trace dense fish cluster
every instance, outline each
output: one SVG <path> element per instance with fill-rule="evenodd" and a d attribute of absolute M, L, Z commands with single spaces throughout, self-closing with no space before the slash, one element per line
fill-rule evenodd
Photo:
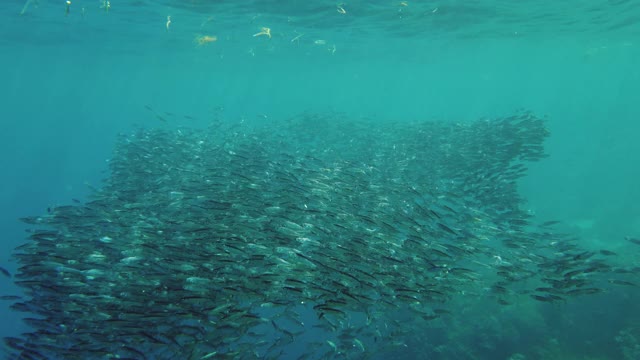
<path fill-rule="evenodd" d="M 510 117 L 461 124 L 442 122 L 390 123 L 355 121 L 336 115 L 303 114 L 285 121 L 262 124 L 221 124 L 206 130 L 142 130 L 120 138 L 110 165 L 110 175 L 88 202 L 50 208 L 46 215 L 22 219 L 35 226 L 28 243 L 19 247 L 14 255 L 20 265 L 14 281 L 25 290 L 26 298 L 12 307 L 29 314 L 25 320 L 34 330 L 19 337 L 4 338 L 12 359 L 79 359 L 366 358 L 403 348 L 402 335 L 411 331 L 411 324 L 454 315 L 448 305 L 458 297 L 488 296 L 507 307 L 518 296 L 547 303 L 596 292 L 609 285 L 635 285 L 624 277 L 637 269 L 621 269 L 608 263 L 612 253 L 581 250 L 570 236 L 553 231 L 553 222 L 534 224 L 517 191 L 517 180 L 526 173 L 526 163 L 544 157 L 543 142 L 548 135 L 544 121 L 525 111 Z"/>

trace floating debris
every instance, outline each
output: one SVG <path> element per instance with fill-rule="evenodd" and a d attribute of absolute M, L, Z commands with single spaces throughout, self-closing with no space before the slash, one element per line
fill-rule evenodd
<path fill-rule="evenodd" d="M 211 35 L 197 35 L 194 41 L 199 46 L 201 46 L 215 42 L 218 40 L 217 36 Z"/>
<path fill-rule="evenodd" d="M 270 40 L 271 36 L 271 29 L 267 27 L 262 27 L 260 31 L 252 36 L 254 37 L 263 36 L 267 36 Z"/>

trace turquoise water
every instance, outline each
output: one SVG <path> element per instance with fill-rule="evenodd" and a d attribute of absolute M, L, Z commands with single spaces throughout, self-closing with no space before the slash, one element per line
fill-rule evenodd
<path fill-rule="evenodd" d="M 360 1 L 341 4 L 330 1 L 267 1 L 245 2 L 183 1 L 112 1 L 108 10 L 102 1 L 72 1 L 68 11 L 64 1 L 38 0 L 25 5 L 23 1 L 5 1 L 0 4 L 0 66 L 3 76 L 0 145 L 2 175 L 0 222 L 3 235 L 0 265 L 14 272 L 16 265 L 10 261 L 10 250 L 24 242 L 24 228 L 16 218 L 43 212 L 50 206 L 86 198 L 90 185 L 100 186 L 118 133 L 141 127 L 207 126 L 213 118 L 259 120 L 280 119 L 305 111 L 321 113 L 339 111 L 354 117 L 397 121 L 440 120 L 459 122 L 505 115 L 524 108 L 547 118 L 551 136 L 546 143 L 548 158 L 531 165 L 529 174 L 521 182 L 521 193 L 529 200 L 523 206 L 543 220 L 556 219 L 566 223 L 566 230 L 577 234 L 586 248 L 603 248 L 625 254 L 619 260 L 629 266 L 638 266 L 640 255 L 624 237 L 640 237 L 640 156 L 638 95 L 640 91 L 640 3 L 632 1 L 436 1 Z M 424 355 L 446 358 L 506 359 L 517 352 L 543 359 L 634 359 L 632 338 L 640 338 L 638 288 L 618 288 L 598 296 L 576 298 L 564 304 L 525 303 L 506 308 L 496 306 L 486 315 L 485 304 L 464 304 L 460 314 L 429 329 L 417 329 L 408 358 Z M 0 336 L 15 336 L 26 329 L 7 302 L 1 302 Z M 6 278 L 0 278 L 0 294 L 17 292 Z"/>

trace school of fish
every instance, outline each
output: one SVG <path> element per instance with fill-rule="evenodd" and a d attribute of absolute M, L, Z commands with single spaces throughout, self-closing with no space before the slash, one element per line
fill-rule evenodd
<path fill-rule="evenodd" d="M 206 129 L 144 129 L 120 136 L 109 164 L 111 174 L 87 201 L 49 208 L 45 214 L 21 219 L 32 227 L 28 241 L 12 254 L 20 266 L 12 280 L 24 290 L 25 297 L 14 297 L 13 310 L 23 311 L 31 332 L 3 339 L 11 359 L 295 359 L 374 358 L 403 346 L 403 334 L 411 331 L 413 322 L 429 322 L 444 316 L 457 316 L 447 304 L 459 297 L 483 296 L 508 307 L 518 297 L 541 302 L 564 302 L 573 297 L 598 293 L 610 286 L 635 286 L 631 278 L 639 269 L 615 266 L 613 252 L 584 250 L 574 236 L 554 231 L 555 221 L 539 222 L 527 211 L 517 189 L 518 180 L 526 174 L 527 164 L 545 157 L 543 143 L 549 134 L 544 120 L 524 110 L 512 116 L 464 123 L 440 122 L 388 122 L 352 120 L 341 114 L 305 114 L 267 124 L 221 123 Z"/>

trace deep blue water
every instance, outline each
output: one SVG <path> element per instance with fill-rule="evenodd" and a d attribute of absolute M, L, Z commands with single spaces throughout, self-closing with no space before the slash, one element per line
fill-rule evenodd
<path fill-rule="evenodd" d="M 20 15 L 24 2 L 11 0 L 0 3 L 1 130 L 0 135 L 0 229 L 2 233 L 0 265 L 14 273 L 16 265 L 9 259 L 12 249 L 25 241 L 24 227 L 16 218 L 42 213 L 50 206 L 84 198 L 106 175 L 107 165 L 117 134 L 137 127 L 205 126 L 215 115 L 231 119 L 282 118 L 308 110 L 316 112 L 340 111 L 356 117 L 402 120 L 429 119 L 463 121 L 508 114 L 522 108 L 547 116 L 551 136 L 546 145 L 550 157 L 530 166 L 530 172 L 520 185 L 527 202 L 526 207 L 543 219 L 560 219 L 589 246 L 624 252 L 632 249 L 624 236 L 640 236 L 640 130 L 638 98 L 640 91 L 640 3 L 629 1 L 570 1 L 563 5 L 547 2 L 477 1 L 468 6 L 453 0 L 429 3 L 360 1 L 342 5 L 347 14 L 337 12 L 335 2 L 259 2 L 241 5 L 210 1 L 113 1 L 108 12 L 100 8 L 102 1 L 73 1 L 66 16 L 64 1 L 35 1 Z M 620 353 L 614 336 L 631 327 L 639 334 L 638 290 L 622 288 L 619 292 L 536 310 L 528 306 L 530 325 L 515 328 L 528 329 L 558 347 L 549 359 L 590 346 L 602 350 L 593 358 L 611 358 Z M 25 330 L 19 315 L 8 308 L 9 302 L 0 302 L 0 336 L 14 336 Z M 0 295 L 17 293 L 8 279 L 0 277 Z M 515 314 L 498 313 L 493 320 L 508 325 Z M 631 266 L 640 264 L 637 250 L 623 259 Z M 144 107 L 151 106 L 157 113 L 170 112 L 165 124 Z M 199 44 L 198 37 L 217 36 L 217 41 Z M 253 36 L 268 26 L 273 37 Z M 520 350 L 513 348 L 500 355 L 504 358 Z"/>

